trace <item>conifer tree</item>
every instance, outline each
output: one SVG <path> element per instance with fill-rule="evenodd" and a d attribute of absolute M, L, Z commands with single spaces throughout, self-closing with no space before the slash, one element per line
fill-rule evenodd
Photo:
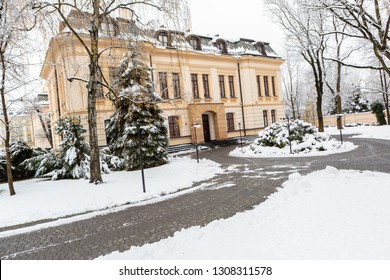
<path fill-rule="evenodd" d="M 374 101 L 371 105 L 371 112 L 376 115 L 377 123 L 379 125 L 387 125 L 384 112 L 385 108 L 382 102 L 377 100 L 378 101 Z"/>
<path fill-rule="evenodd" d="M 87 178 L 89 171 L 89 162 L 88 157 L 89 151 L 89 147 L 83 135 L 86 131 L 81 124 L 80 119 L 75 117 L 66 117 L 60 119 L 55 129 L 57 134 L 61 136 L 62 140 L 60 144 L 61 149 L 58 155 L 60 162 L 61 169 L 55 171 L 54 180 L 70 178 Z"/>
<path fill-rule="evenodd" d="M 161 97 L 155 92 L 154 85 L 149 73 L 151 69 L 140 59 L 138 52 L 129 52 L 124 58 L 117 70 L 118 76 L 115 86 L 117 92 L 117 96 L 111 98 L 115 107 L 115 111 L 107 128 L 107 134 L 110 140 L 110 147 L 115 155 L 124 158 L 127 170 L 135 170 L 140 168 L 141 156 L 142 156 L 145 168 L 158 166 L 167 163 L 167 148 L 168 142 L 166 121 L 162 116 L 162 111 L 157 104 L 162 101 Z"/>
<path fill-rule="evenodd" d="M 360 88 L 358 88 L 354 90 L 351 95 L 347 96 L 344 106 L 344 112 L 349 113 L 353 113 L 366 112 L 370 111 L 369 106 L 369 101 L 362 93 Z"/>

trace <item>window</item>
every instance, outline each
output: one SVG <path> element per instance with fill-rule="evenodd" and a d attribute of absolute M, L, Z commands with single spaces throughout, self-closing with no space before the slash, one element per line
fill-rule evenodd
<path fill-rule="evenodd" d="M 197 74 L 191 74 L 191 78 L 192 86 L 193 97 L 198 99 L 199 98 L 199 94 L 198 83 Z"/>
<path fill-rule="evenodd" d="M 271 119 L 272 123 L 275 123 L 276 121 L 276 110 L 271 110 Z"/>
<path fill-rule="evenodd" d="M 226 42 L 222 39 L 218 39 L 215 43 L 215 46 L 223 53 L 221 54 L 225 54 L 228 53 L 227 48 Z"/>
<path fill-rule="evenodd" d="M 226 113 L 227 129 L 227 131 L 234 131 L 234 114 L 232 113 Z"/>
<path fill-rule="evenodd" d="M 202 77 L 203 85 L 204 93 L 204 97 L 206 98 L 210 98 L 209 85 L 209 79 L 207 74 L 203 74 Z"/>
<path fill-rule="evenodd" d="M 268 97 L 269 97 L 269 91 L 268 80 L 268 76 L 264 76 L 264 86 L 265 96 Z"/>
<path fill-rule="evenodd" d="M 174 97 L 177 98 L 179 98 L 181 96 L 180 87 L 180 77 L 178 73 L 173 73 L 172 76 L 172 85 L 174 93 Z"/>
<path fill-rule="evenodd" d="M 225 87 L 224 81 L 224 77 L 223 75 L 219 75 L 219 79 L 220 93 L 221 98 L 226 98 Z"/>
<path fill-rule="evenodd" d="M 169 98 L 168 92 L 167 79 L 167 73 L 165 72 L 159 72 L 159 80 L 161 96 L 162 98 L 167 99 Z"/>
<path fill-rule="evenodd" d="M 200 39 L 198 37 L 192 36 L 190 37 L 189 37 L 188 41 L 191 46 L 193 50 L 202 50 L 200 42 Z"/>
<path fill-rule="evenodd" d="M 258 96 L 260 97 L 262 96 L 261 91 L 261 76 L 257 75 L 256 78 L 257 82 Z"/>
<path fill-rule="evenodd" d="M 113 22 L 104 22 L 106 23 L 101 23 L 101 30 L 103 34 L 111 36 L 117 36 L 119 33 L 119 26 Z"/>
<path fill-rule="evenodd" d="M 170 137 L 179 137 L 180 135 L 179 118 L 178 116 L 169 116 L 168 119 L 169 127 Z"/>
<path fill-rule="evenodd" d="M 231 98 L 235 98 L 234 83 L 234 77 L 232 76 L 228 76 L 229 88 L 230 92 L 230 96 Z"/>
<path fill-rule="evenodd" d="M 267 55 L 265 48 L 265 47 L 264 43 L 260 42 L 257 42 L 255 45 L 256 49 L 263 55 Z"/>
<path fill-rule="evenodd" d="M 159 31 L 157 38 L 160 43 L 164 46 L 169 46 L 168 33 L 163 31 L 161 31 L 160 33 Z"/>
<path fill-rule="evenodd" d="M 267 110 L 263 110 L 263 117 L 264 127 L 267 127 L 268 125 L 268 112 Z"/>
<path fill-rule="evenodd" d="M 273 75 L 271 78 L 271 82 L 273 94 L 273 96 L 277 96 L 276 91 L 275 82 L 275 78 Z"/>

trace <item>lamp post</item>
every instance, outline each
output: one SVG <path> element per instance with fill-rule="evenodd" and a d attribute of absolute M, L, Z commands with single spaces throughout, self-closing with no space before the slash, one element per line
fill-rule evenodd
<path fill-rule="evenodd" d="M 343 114 L 336 114 L 337 120 L 337 126 L 339 127 L 340 133 L 341 144 L 343 144 L 343 141 L 342 128 L 343 130 L 342 125 L 342 118 Z"/>
<path fill-rule="evenodd" d="M 240 136 L 240 141 L 241 151 L 243 154 L 243 147 L 242 140 L 241 127 L 241 123 L 238 123 Z"/>
<path fill-rule="evenodd" d="M 142 178 L 143 192 L 146 193 L 145 183 L 144 168 L 143 156 L 142 152 L 141 139 L 141 134 L 140 125 L 138 122 L 136 126 L 138 135 L 139 148 L 140 164 Z"/>
<path fill-rule="evenodd" d="M 197 163 L 199 163 L 199 155 L 197 142 L 197 138 L 196 129 L 201 127 L 198 123 L 194 123 L 193 125 L 194 131 L 195 143 L 196 153 Z"/>

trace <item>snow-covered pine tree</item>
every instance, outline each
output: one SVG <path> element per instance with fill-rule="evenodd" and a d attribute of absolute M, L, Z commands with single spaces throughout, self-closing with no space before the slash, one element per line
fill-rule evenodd
<path fill-rule="evenodd" d="M 89 174 L 89 147 L 88 143 L 84 141 L 84 137 L 83 135 L 86 131 L 81 124 L 80 119 L 76 117 L 66 117 L 59 120 L 55 128 L 57 134 L 61 136 L 62 140 L 60 144 L 61 148 L 58 157 L 61 168 L 56 170 L 52 179 L 54 180 L 72 178 L 76 179 L 81 178 L 87 178 Z"/>
<path fill-rule="evenodd" d="M 35 172 L 34 177 L 38 177 L 52 175 L 52 180 L 88 178 L 89 177 L 90 163 L 90 153 L 89 144 L 84 141 L 84 137 L 83 135 L 86 131 L 81 124 L 80 119 L 75 117 L 66 117 L 60 119 L 55 129 L 57 134 L 61 136 L 60 150 L 58 153 L 48 152 L 38 148 L 33 150 L 32 156 L 23 161 L 19 166 L 21 169 L 31 172 Z M 104 158 L 101 157 L 100 161 L 101 171 L 105 173 L 109 173 L 109 168 Z M 111 155 L 106 157 L 118 165 L 121 162 Z"/>
<path fill-rule="evenodd" d="M 154 84 L 149 74 L 150 68 L 139 57 L 141 56 L 136 52 L 129 52 L 124 58 L 117 70 L 118 76 L 115 86 L 118 95 L 111 98 L 115 107 L 115 112 L 112 116 L 109 124 L 106 129 L 110 142 L 110 146 L 114 154 L 125 159 L 126 170 L 135 170 L 140 168 L 140 157 L 142 153 L 145 168 L 153 167 L 161 165 L 167 162 L 168 131 L 166 122 L 162 115 L 162 111 L 157 104 L 162 101 L 161 97 L 155 92 Z M 137 125 L 140 129 L 140 142 L 138 139 L 138 132 Z"/>
<path fill-rule="evenodd" d="M 346 113 L 370 112 L 369 105 L 370 103 L 368 99 L 364 97 L 359 86 L 346 98 L 343 108 L 345 109 L 343 111 Z"/>
<path fill-rule="evenodd" d="M 40 148 L 36 148 L 38 149 L 34 149 L 34 153 L 32 157 L 25 160 L 19 165 L 21 167 L 32 172 L 35 172 L 34 177 L 38 177 L 47 176 L 52 172 L 61 168 L 61 162 L 56 156 L 53 152 L 47 151 Z"/>

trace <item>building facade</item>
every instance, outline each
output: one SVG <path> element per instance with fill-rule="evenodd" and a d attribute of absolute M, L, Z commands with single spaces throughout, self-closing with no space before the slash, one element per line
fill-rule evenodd
<path fill-rule="evenodd" d="M 196 129 L 197 138 L 200 143 L 216 140 L 225 140 L 239 135 L 240 131 L 248 135 L 253 135 L 270 124 L 285 116 L 282 98 L 280 67 L 283 61 L 267 43 L 247 39 L 227 40 L 218 36 L 203 36 L 162 29 L 155 31 L 150 31 L 139 40 L 137 46 L 146 63 L 154 68 L 151 72 L 157 92 L 161 95 L 164 101 L 160 105 L 164 112 L 169 127 L 170 145 L 194 143 L 194 124 L 200 124 L 201 128 Z M 47 81 L 51 118 L 54 126 L 58 118 L 70 115 L 79 116 L 87 129 L 87 91 L 85 83 L 77 79 L 69 80 L 74 77 L 87 79 L 89 58 L 78 40 L 64 27 L 60 27 L 60 33 L 51 41 L 40 76 Z M 102 25 L 99 49 L 103 52 L 100 58 L 101 80 L 111 84 L 115 78 L 116 69 L 133 38 L 127 35 L 135 31 L 131 22 L 124 19 L 111 20 Z M 103 87 L 97 97 L 97 120 L 99 145 L 106 145 L 105 125 L 114 111 L 111 101 L 105 97 Z M 59 144 L 58 136 L 54 135 L 54 147 Z M 81 32 L 81 36 L 88 42 L 88 37 Z M 74 17 L 77 23 L 77 15 L 70 13 L 70 17 Z M 77 28 L 82 31 L 82 25 Z"/>
<path fill-rule="evenodd" d="M 10 121 L 10 143 L 14 143 L 20 141 L 26 142 L 30 146 L 35 146 L 34 137 L 34 132 L 33 119 L 30 113 L 24 113 L 14 110 L 8 111 L 8 117 Z M 3 116 L 0 112 L 0 149 L 5 149 L 5 126 L 3 120 Z"/>

